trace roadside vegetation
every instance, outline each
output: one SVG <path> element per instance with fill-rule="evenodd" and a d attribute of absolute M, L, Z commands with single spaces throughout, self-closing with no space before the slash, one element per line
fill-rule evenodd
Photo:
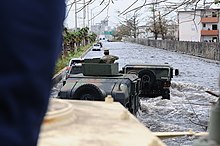
<path fill-rule="evenodd" d="M 89 33 L 89 28 L 87 27 L 83 28 L 82 28 L 75 31 L 68 30 L 67 28 L 64 28 L 63 35 L 63 47 L 62 52 L 57 61 L 55 68 L 55 74 L 57 73 L 66 66 L 71 58 L 76 58 L 80 57 L 83 53 L 89 49 L 91 45 L 96 39 L 97 35 L 93 33 Z"/>

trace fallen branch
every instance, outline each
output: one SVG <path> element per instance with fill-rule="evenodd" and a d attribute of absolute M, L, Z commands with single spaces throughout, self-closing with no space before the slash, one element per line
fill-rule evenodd
<path fill-rule="evenodd" d="M 205 92 L 210 94 L 216 97 L 220 97 L 220 95 L 217 94 L 211 91 L 207 91 L 209 90 L 205 91 Z"/>

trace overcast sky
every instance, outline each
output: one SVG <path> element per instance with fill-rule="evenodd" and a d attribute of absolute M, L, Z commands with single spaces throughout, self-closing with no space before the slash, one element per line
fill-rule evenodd
<path fill-rule="evenodd" d="M 98 23 L 100 23 L 100 21 L 105 19 L 108 18 L 109 22 L 109 26 L 116 26 L 118 23 L 119 25 L 120 20 L 124 20 L 126 17 L 126 15 L 120 15 L 122 16 L 118 17 L 119 12 L 122 12 L 134 2 L 134 0 L 120 0 L 114 1 L 114 4 L 111 3 L 108 9 L 106 8 L 102 13 L 97 16 L 96 15 L 105 7 L 104 5 L 100 5 L 101 1 L 102 0 L 96 0 L 95 2 L 90 5 L 89 6 L 89 12 L 87 8 L 85 23 L 87 26 L 88 24 L 88 16 L 89 14 L 89 19 L 91 19 L 91 15 L 94 16 L 96 16 L 92 21 L 93 24 Z M 75 26 L 75 6 L 73 5 L 69 13 L 67 19 L 66 17 L 65 24 L 70 28 L 74 28 Z M 82 11 L 77 14 L 78 20 L 77 26 L 79 27 L 83 25 L 83 13 Z M 144 3 L 142 0 L 139 0 L 134 7 L 139 6 Z M 82 6 L 82 4 L 78 4 L 76 9 L 80 9 Z M 143 9 L 142 13 L 146 13 L 146 10 Z M 88 25 L 91 25 L 91 21 L 89 21 L 90 24 Z M 69 6 L 67 9 L 68 12 L 69 8 Z M 69 1 L 68 3 L 70 3 Z"/>
<path fill-rule="evenodd" d="M 85 25 L 88 26 L 88 23 L 90 27 L 92 22 L 93 24 L 97 23 L 100 23 L 102 19 L 103 20 L 107 18 L 108 18 L 109 22 L 109 26 L 117 26 L 115 25 L 119 24 L 120 20 L 123 21 L 126 17 L 126 15 L 120 15 L 120 17 L 118 17 L 119 12 L 123 12 L 127 8 L 134 2 L 137 0 L 114 0 L 114 4 L 111 3 L 108 9 L 107 7 L 101 14 L 100 13 L 97 17 L 96 15 L 106 6 L 104 4 L 100 5 L 100 4 L 102 0 L 93 0 L 94 2 L 88 6 L 90 7 L 86 9 L 86 14 Z M 73 5 L 71 9 L 69 8 L 71 7 L 67 7 L 67 13 L 69 9 L 70 9 L 68 16 L 65 21 L 65 25 L 69 28 L 75 28 L 75 5 Z M 143 7 L 139 13 L 141 13 L 140 19 L 142 20 L 142 25 L 146 24 L 147 20 L 151 14 L 148 6 L 144 8 Z M 80 11 L 77 15 L 77 27 L 83 27 L 83 11 Z M 138 2 L 129 9 L 132 9 L 141 5 L 144 3 L 144 0 L 138 0 Z M 83 5 L 82 4 L 83 0 L 81 0 L 77 5 L 77 10 L 81 9 Z M 176 13 L 173 13 L 171 17 L 173 18 L 171 19 L 176 19 L 173 17 L 176 17 Z M 91 21 L 87 21 L 91 19 L 91 15 L 93 17 L 96 16 L 95 18 Z M 147 3 L 149 3 L 153 0 L 147 0 Z M 68 5 L 70 2 L 75 0 L 69 0 Z M 169 0 L 171 1 L 178 2 L 175 0 Z M 200 1 L 203 2 L 203 0 Z M 87 1 L 89 0 L 84 0 Z M 178 0 L 180 1 L 182 0 Z"/>

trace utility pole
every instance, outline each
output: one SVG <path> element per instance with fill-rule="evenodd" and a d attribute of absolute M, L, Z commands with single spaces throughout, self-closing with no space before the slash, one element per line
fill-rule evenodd
<path fill-rule="evenodd" d="M 93 21 L 92 19 L 93 17 L 92 13 L 93 15 L 92 10 L 94 9 L 89 10 L 91 11 L 91 15 L 90 13 L 91 19 L 90 17 L 91 23 L 91 31 L 92 29 L 93 22 L 92 24 Z"/>
<path fill-rule="evenodd" d="M 74 0 L 75 4 L 75 32 L 77 29 L 77 4 L 76 0 Z"/>
<path fill-rule="evenodd" d="M 155 40 L 157 40 L 157 36 L 156 27 L 156 22 L 155 18 L 156 20 L 155 15 L 155 5 L 154 0 L 153 1 L 153 9 L 152 7 L 153 15 L 153 26 L 154 36 Z M 156 0 L 156 1 L 157 1 L 158 0 Z"/>
<path fill-rule="evenodd" d="M 163 35 L 165 35 L 163 29 L 161 16 L 160 11 L 158 11 L 159 19 L 159 25 L 160 29 L 159 30 L 161 31 L 159 31 L 162 37 L 162 39 L 163 41 L 165 36 Z"/>
<path fill-rule="evenodd" d="M 87 25 L 89 29 L 90 24 L 89 19 L 89 5 L 87 5 L 87 13 L 88 25 Z"/>
<path fill-rule="evenodd" d="M 90 25 L 92 31 L 92 25 L 94 25 L 94 17 L 93 10 L 98 7 L 100 6 L 95 6 L 97 7 L 91 8 L 90 12 L 91 10 L 90 15 L 91 18 L 87 21 L 92 21 L 90 23 L 91 27 Z M 88 11 L 88 13 L 89 13 L 89 12 Z"/>
<path fill-rule="evenodd" d="M 86 13 L 86 9 L 85 0 L 83 0 L 83 27 L 85 27 L 85 23 Z"/>

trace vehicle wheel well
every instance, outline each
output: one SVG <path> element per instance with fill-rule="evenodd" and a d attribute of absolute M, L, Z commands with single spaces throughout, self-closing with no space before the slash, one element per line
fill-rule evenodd
<path fill-rule="evenodd" d="M 126 72 L 128 73 L 126 74 L 136 74 L 137 76 L 137 71 L 135 70 L 130 70 Z"/>
<path fill-rule="evenodd" d="M 104 95 L 103 93 L 96 85 L 92 84 L 85 84 L 81 86 L 76 89 L 76 90 L 73 94 L 73 99 L 84 100 L 92 100 L 97 101 L 104 100 Z"/>

